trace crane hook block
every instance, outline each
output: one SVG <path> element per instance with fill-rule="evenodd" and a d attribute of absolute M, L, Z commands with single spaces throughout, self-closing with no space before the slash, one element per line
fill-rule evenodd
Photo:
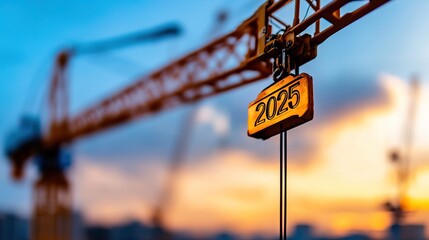
<path fill-rule="evenodd" d="M 312 77 L 305 73 L 296 76 L 290 75 L 279 81 L 275 82 L 266 88 L 257 96 L 256 100 L 250 103 L 248 109 L 248 136 L 258 138 L 265 140 L 284 131 L 291 129 L 313 119 L 314 114 L 313 93 L 313 88 Z"/>

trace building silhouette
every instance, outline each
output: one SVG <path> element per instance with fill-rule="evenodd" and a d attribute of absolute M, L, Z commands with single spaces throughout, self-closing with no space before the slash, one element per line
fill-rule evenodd
<path fill-rule="evenodd" d="M 0 240 L 27 240 L 29 239 L 29 235 L 30 225 L 29 221 L 15 214 L 9 213 L 0 213 Z"/>

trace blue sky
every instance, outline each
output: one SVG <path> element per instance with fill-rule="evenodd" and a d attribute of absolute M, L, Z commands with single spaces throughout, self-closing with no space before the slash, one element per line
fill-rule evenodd
<path fill-rule="evenodd" d="M 73 113 L 120 87 L 128 84 L 136 77 L 149 72 L 193 49 L 197 48 L 217 36 L 233 29 L 256 9 L 261 1 L 180 1 L 167 0 L 153 1 L 45 1 L 0 1 L 0 117 L 0 145 L 4 144 L 4 136 L 15 124 L 20 115 L 27 111 L 40 114 L 36 107 L 46 92 L 54 55 L 57 50 L 68 44 L 102 39 L 171 22 L 179 23 L 183 28 L 183 35 L 173 40 L 169 39 L 148 45 L 139 46 L 96 56 L 87 56 L 74 60 L 70 71 L 72 106 Z M 303 128 L 314 129 L 324 122 L 335 119 L 336 114 L 347 108 L 363 106 L 368 102 L 379 101 L 385 98 L 376 80 L 380 74 L 386 73 L 406 79 L 416 73 L 423 79 L 428 79 L 429 73 L 428 63 L 429 49 L 427 42 L 429 35 L 428 20 L 429 1 L 420 0 L 397 0 L 389 3 L 333 36 L 319 47 L 317 58 L 303 67 L 301 71 L 311 74 L 314 78 L 316 111 L 316 118 Z M 114 166 L 127 168 L 128 161 L 136 161 L 136 156 L 149 162 L 151 158 L 168 160 L 181 123 L 191 107 L 184 107 L 171 112 L 149 117 L 144 121 L 139 121 L 84 139 L 73 147 L 77 155 L 91 156 Z M 271 80 L 265 80 L 250 86 L 206 100 L 197 106 L 211 106 L 228 118 L 230 130 L 226 136 L 219 136 L 213 126 L 200 124 L 193 131 L 193 144 L 188 152 L 193 161 L 222 147 L 242 149 L 258 156 L 277 155 L 276 138 L 263 143 L 246 137 L 246 106 Z M 30 206 L 30 185 L 35 176 L 34 169 L 23 183 L 17 184 L 9 181 L 9 167 L 4 156 L 0 156 L 0 209 L 10 210 L 28 213 Z M 291 155 L 311 150 L 311 139 L 300 137 L 304 130 L 298 129 L 291 132 Z M 225 8 L 233 14 L 221 31 L 213 32 L 217 11 Z M 124 59 L 131 59 L 132 64 L 120 62 Z"/>

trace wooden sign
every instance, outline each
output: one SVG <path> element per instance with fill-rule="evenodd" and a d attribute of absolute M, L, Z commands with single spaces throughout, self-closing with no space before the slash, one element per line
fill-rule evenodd
<path fill-rule="evenodd" d="M 248 135 L 255 138 L 266 139 L 278 134 L 283 131 L 291 129 L 313 119 L 314 112 L 313 103 L 313 90 L 312 77 L 307 74 L 303 73 L 297 76 L 289 76 L 279 81 L 274 83 L 265 89 L 257 96 L 256 100 L 249 104 L 248 111 Z"/>

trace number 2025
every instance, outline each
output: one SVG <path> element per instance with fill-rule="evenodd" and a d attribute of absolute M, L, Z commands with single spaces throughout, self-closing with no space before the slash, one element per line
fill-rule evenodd
<path fill-rule="evenodd" d="M 265 122 L 266 119 L 271 120 L 276 117 L 284 113 L 290 109 L 295 109 L 299 105 L 300 99 L 300 92 L 294 88 L 299 87 L 300 83 L 299 81 L 289 86 L 288 91 L 284 89 L 280 90 L 276 96 L 272 96 L 268 99 L 267 103 L 261 101 L 256 107 L 256 111 L 260 112 L 255 122 L 255 127 Z M 287 102 L 288 99 L 292 101 Z M 277 106 L 279 102 L 279 106 Z"/>

